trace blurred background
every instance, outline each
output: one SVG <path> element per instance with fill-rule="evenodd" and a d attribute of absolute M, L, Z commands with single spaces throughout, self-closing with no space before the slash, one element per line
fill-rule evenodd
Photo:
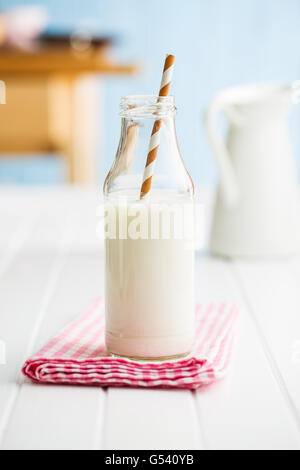
<path fill-rule="evenodd" d="M 67 180 L 76 183 L 95 182 L 100 185 L 111 164 L 118 144 L 120 121 L 118 116 L 120 97 L 129 94 L 157 93 L 163 60 L 166 52 L 176 54 L 176 69 L 172 85 L 178 109 L 177 130 L 180 146 L 185 162 L 196 184 L 210 186 L 216 182 L 216 170 L 213 156 L 203 128 L 203 113 L 216 93 L 225 87 L 241 84 L 265 81 L 292 82 L 300 78 L 300 0 L 158 0 L 147 1 L 133 0 L 44 0 L 0 0 L 0 9 L 10 26 L 1 28 L 10 34 L 9 40 L 4 40 L 0 56 L 0 79 L 5 81 L 7 89 L 7 104 L 0 107 L 0 183 L 43 184 L 59 184 Z M 298 170 L 300 166 L 300 108 L 294 105 L 290 123 Z M 33 5 L 43 7 L 45 12 L 34 10 L 16 21 L 6 10 Z M 24 28 L 24 24 L 31 25 L 31 29 L 22 45 L 22 35 L 18 35 L 18 28 Z M 34 45 L 29 34 L 43 37 L 43 47 Z M 85 152 L 88 157 L 81 161 Z"/>

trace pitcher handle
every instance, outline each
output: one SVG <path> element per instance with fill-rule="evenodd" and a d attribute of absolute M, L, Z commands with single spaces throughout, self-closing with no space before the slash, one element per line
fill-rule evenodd
<path fill-rule="evenodd" d="M 224 110 L 223 104 L 215 100 L 206 111 L 204 121 L 207 134 L 216 158 L 217 163 L 220 173 L 220 187 L 224 199 L 227 206 L 231 206 L 235 205 L 238 199 L 238 186 L 233 166 L 227 149 L 225 143 L 223 143 L 217 133 L 215 126 L 215 118 L 217 117 L 218 113 Z"/>

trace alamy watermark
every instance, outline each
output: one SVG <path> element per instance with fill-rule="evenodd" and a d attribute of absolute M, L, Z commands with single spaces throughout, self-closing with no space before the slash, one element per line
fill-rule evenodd
<path fill-rule="evenodd" d="M 129 202 L 125 199 L 119 199 L 112 202 L 107 201 L 98 207 L 97 212 L 99 222 L 97 228 L 97 234 L 98 238 L 109 240 L 181 240 L 187 242 L 192 242 L 195 238 L 195 234 L 203 232 L 203 228 L 198 226 L 203 224 L 203 204 L 200 202 L 158 202 L 160 203 L 152 202 L 148 203 L 140 202 Z"/>
<path fill-rule="evenodd" d="M 6 363 L 6 344 L 5 342 L 0 340 L 0 365 L 5 365 Z"/>
<path fill-rule="evenodd" d="M 0 104 L 6 104 L 6 85 L 4 81 L 0 80 Z"/>

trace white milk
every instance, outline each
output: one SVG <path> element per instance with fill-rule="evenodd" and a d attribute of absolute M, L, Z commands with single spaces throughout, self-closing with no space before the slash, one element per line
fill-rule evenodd
<path fill-rule="evenodd" d="M 106 238 L 106 343 L 108 351 L 118 355 L 141 358 L 162 358 L 183 355 L 190 352 L 194 337 L 194 264 L 193 229 L 193 208 L 191 202 L 178 200 L 175 209 L 177 216 L 171 214 L 171 230 L 168 236 L 168 217 L 173 204 L 159 203 L 152 207 L 150 203 L 140 202 L 124 207 L 117 203 L 110 204 L 106 221 L 109 232 Z M 137 206 L 143 216 L 134 216 Z M 164 226 L 162 220 L 166 221 Z"/>

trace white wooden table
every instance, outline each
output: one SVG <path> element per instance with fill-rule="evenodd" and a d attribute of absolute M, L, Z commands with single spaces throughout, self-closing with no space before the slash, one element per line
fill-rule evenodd
<path fill-rule="evenodd" d="M 231 375 L 221 382 L 198 392 L 116 389 L 32 385 L 20 376 L 20 368 L 26 357 L 39 348 L 64 325 L 87 308 L 96 296 L 103 291 L 103 247 L 95 235 L 97 221 L 95 214 L 101 193 L 81 189 L 24 189 L 8 188 L 0 190 L 0 340 L 6 351 L 6 364 L 0 364 L 0 449 L 272 449 L 300 449 L 300 260 L 296 258 L 288 261 L 264 263 L 258 262 L 231 262 L 199 256 L 197 264 L 198 299 L 204 301 L 213 299 L 237 302 L 241 305 L 241 322 Z"/>

